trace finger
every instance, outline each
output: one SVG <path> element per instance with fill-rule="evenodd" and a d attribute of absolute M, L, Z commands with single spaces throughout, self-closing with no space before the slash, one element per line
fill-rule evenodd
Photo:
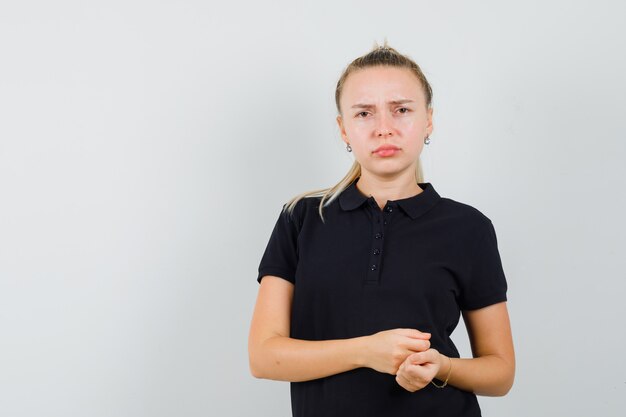
<path fill-rule="evenodd" d="M 396 382 L 403 388 L 408 391 L 410 391 L 409 387 L 408 387 L 404 381 L 400 376 L 396 376 Z"/>
<path fill-rule="evenodd" d="M 436 363 L 438 359 L 438 352 L 434 349 L 429 349 L 424 351 L 414 353 L 408 356 L 406 360 L 409 364 L 422 365 L 432 363 Z"/>
<path fill-rule="evenodd" d="M 408 357 L 406 357 L 402 363 L 400 365 L 397 370 L 397 372 L 399 372 L 403 369 L 410 364 L 409 361 Z"/>
<path fill-rule="evenodd" d="M 439 352 L 435 349 L 431 348 L 423 352 L 425 357 L 425 360 L 430 363 L 434 363 L 438 361 Z"/>
<path fill-rule="evenodd" d="M 432 355 L 429 350 L 421 352 L 417 352 L 411 355 L 411 357 L 408 361 L 407 359 L 408 365 L 418 365 L 423 366 L 427 364 L 435 363 L 437 358 Z"/>
<path fill-rule="evenodd" d="M 396 375 L 403 372 L 405 368 L 405 363 L 407 362 L 403 362 L 398 368 L 395 373 Z"/>
<path fill-rule="evenodd" d="M 405 367 L 403 371 L 404 373 L 413 377 L 418 376 L 424 375 L 426 373 L 436 365 L 430 362 L 424 362 L 422 363 L 410 363 Z"/>
<path fill-rule="evenodd" d="M 431 335 L 430 333 L 422 332 L 416 329 L 406 328 L 402 328 L 398 330 L 401 330 L 403 334 L 409 337 L 421 339 L 428 339 L 432 336 Z"/>
<path fill-rule="evenodd" d="M 408 379 L 404 373 L 401 373 L 396 376 L 396 381 L 404 388 L 410 391 L 415 391 L 416 389 L 416 385 L 415 387 L 409 379 Z"/>
<path fill-rule="evenodd" d="M 437 366 L 431 363 L 427 363 L 423 365 L 412 365 L 408 367 L 403 373 L 407 379 L 414 381 L 424 381 L 428 382 L 432 380 L 436 376 L 437 370 Z"/>
<path fill-rule="evenodd" d="M 416 352 L 411 354 L 406 358 L 405 362 L 409 365 L 418 365 L 424 362 L 424 357 L 423 352 L 419 351 L 421 352 Z"/>
<path fill-rule="evenodd" d="M 410 372 L 405 372 L 404 375 L 407 380 L 413 381 L 413 385 L 419 389 L 423 388 L 431 382 L 436 375 L 436 370 L 431 368 L 427 368 L 427 366 L 414 366 L 415 370 Z"/>
<path fill-rule="evenodd" d="M 425 351 L 429 349 L 431 345 L 430 341 L 428 340 L 410 338 L 408 339 L 407 340 L 407 348 L 415 352 L 420 352 Z"/>

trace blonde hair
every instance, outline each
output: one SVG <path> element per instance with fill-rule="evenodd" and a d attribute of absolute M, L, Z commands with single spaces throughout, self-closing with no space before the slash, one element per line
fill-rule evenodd
<path fill-rule="evenodd" d="M 338 114 L 342 115 L 340 100 L 344 85 L 349 75 L 354 72 L 366 68 L 380 66 L 386 66 L 409 69 L 419 80 L 425 93 L 427 109 L 432 107 L 432 89 L 419 66 L 409 57 L 401 54 L 393 48 L 389 47 L 385 38 L 384 46 L 380 46 L 376 43 L 371 51 L 365 55 L 357 58 L 348 65 L 339 79 L 336 87 L 335 100 Z M 356 179 L 361 175 L 361 167 L 356 159 L 347 174 L 333 187 L 309 191 L 296 195 L 285 204 L 283 211 L 292 212 L 299 200 L 304 198 L 321 197 L 318 212 L 324 223 L 323 208 L 331 203 Z M 418 157 L 415 176 L 417 184 L 424 182 L 421 164 Z"/>

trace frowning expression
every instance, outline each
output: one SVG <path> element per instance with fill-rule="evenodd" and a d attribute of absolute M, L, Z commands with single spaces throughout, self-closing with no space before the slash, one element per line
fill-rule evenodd
<path fill-rule="evenodd" d="M 362 69 L 350 74 L 345 81 L 340 99 L 341 115 L 337 117 L 343 141 L 351 145 L 355 158 L 361 165 L 362 169 L 383 176 L 393 175 L 408 169 L 415 169 L 415 165 L 423 148 L 424 140 L 432 131 L 432 108 L 427 109 L 425 96 L 421 83 L 409 69 L 385 66 L 377 66 Z"/>

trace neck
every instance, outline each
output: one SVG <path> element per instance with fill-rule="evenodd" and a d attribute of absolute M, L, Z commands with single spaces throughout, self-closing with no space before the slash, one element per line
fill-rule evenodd
<path fill-rule="evenodd" d="M 413 175 L 394 178 L 382 178 L 365 175 L 361 175 L 356 184 L 357 189 L 365 195 L 374 197 L 380 207 L 383 208 L 387 202 L 412 197 L 424 191 L 418 185 Z"/>

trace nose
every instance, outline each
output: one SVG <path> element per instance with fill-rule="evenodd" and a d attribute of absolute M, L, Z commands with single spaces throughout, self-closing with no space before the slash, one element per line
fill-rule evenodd
<path fill-rule="evenodd" d="M 384 137 L 390 135 L 391 135 L 391 127 L 389 123 L 388 116 L 383 112 L 381 112 L 376 127 L 376 133 L 375 131 L 376 136 L 380 137 Z"/>

